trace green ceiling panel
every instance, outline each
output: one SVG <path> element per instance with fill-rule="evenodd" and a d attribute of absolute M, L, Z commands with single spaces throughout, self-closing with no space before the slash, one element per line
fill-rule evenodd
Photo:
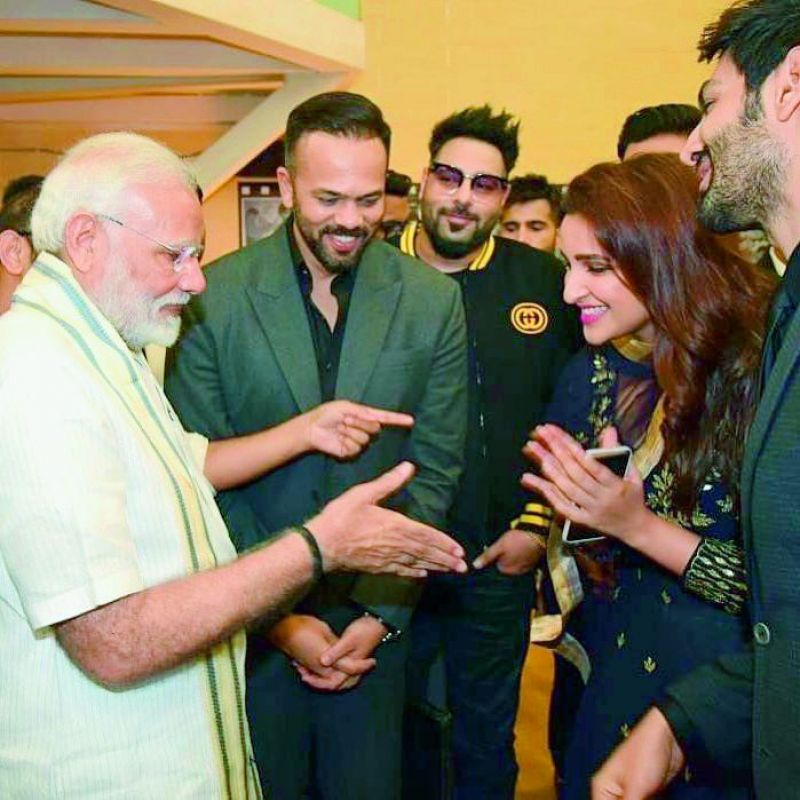
<path fill-rule="evenodd" d="M 317 0 L 317 2 L 354 19 L 361 19 L 360 0 Z"/>

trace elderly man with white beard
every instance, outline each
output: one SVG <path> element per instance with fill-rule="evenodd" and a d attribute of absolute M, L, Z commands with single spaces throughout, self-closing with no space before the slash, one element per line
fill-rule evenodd
<path fill-rule="evenodd" d="M 140 352 L 147 342 L 169 345 L 178 334 L 182 305 L 206 286 L 199 263 L 205 231 L 194 178 L 180 158 L 146 137 L 123 133 L 91 137 L 72 148 L 45 181 L 32 217 L 34 247 L 41 254 L 24 278 L 0 324 L 0 635 L 5 655 L 0 670 L 5 699 L 0 737 L 0 796 L 20 798 L 260 798 L 243 701 L 244 627 L 289 609 L 325 572 L 347 569 L 421 577 L 430 569 L 465 570 L 460 548 L 445 535 L 377 505 L 409 479 L 413 469 L 406 464 L 329 502 L 317 515 L 237 559 L 204 472 L 216 460 L 216 482 L 242 480 L 312 447 L 343 456 L 358 452 L 383 423 L 410 425 L 409 419 L 360 406 L 321 407 L 277 429 L 207 449 L 203 439 L 186 435 Z M 224 459 L 237 447 L 243 458 Z"/>

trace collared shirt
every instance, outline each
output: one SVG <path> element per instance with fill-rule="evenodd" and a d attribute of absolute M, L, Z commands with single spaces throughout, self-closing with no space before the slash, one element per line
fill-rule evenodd
<path fill-rule="evenodd" d="M 255 798 L 261 796 L 252 766 L 242 693 L 244 637 L 241 633 L 203 656 L 130 687 L 111 690 L 92 680 L 70 659 L 56 637 L 52 626 L 152 586 L 232 560 L 236 555 L 214 501 L 212 489 L 199 470 L 193 447 L 141 354 L 131 352 L 83 292 L 64 263 L 44 253 L 26 275 L 11 309 L 0 321 L 0 623 L 2 710 L 0 729 L 0 796 L 25 800 L 58 797 L 93 798 Z"/>
<path fill-rule="evenodd" d="M 789 295 L 795 308 L 800 307 L 800 243 L 793 252 L 787 264 L 783 277 L 783 281 L 779 290 L 783 290 L 789 293 Z"/>
<path fill-rule="evenodd" d="M 773 245 L 768 250 L 768 257 L 776 273 L 779 277 L 783 277 L 787 268 L 787 262 L 783 261 L 777 250 Z"/>
<path fill-rule="evenodd" d="M 311 294 L 313 287 L 312 277 L 295 240 L 293 226 L 290 222 L 286 228 L 292 262 L 295 269 L 309 322 L 317 363 L 322 402 L 334 400 L 342 345 L 352 292 L 354 286 L 356 269 L 350 269 L 336 276 L 331 283 L 331 291 L 337 300 L 338 308 L 336 320 L 332 330 L 326 319 L 314 303 Z"/>

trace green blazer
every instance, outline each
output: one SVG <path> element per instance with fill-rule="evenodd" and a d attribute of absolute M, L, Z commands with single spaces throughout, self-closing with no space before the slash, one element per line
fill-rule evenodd
<path fill-rule="evenodd" d="M 218 501 L 238 549 L 246 550 L 290 525 L 303 522 L 347 488 L 373 478 L 405 458 L 416 463 L 419 471 L 409 487 L 391 502 L 412 516 L 441 528 L 453 497 L 462 467 L 466 419 L 466 337 L 463 307 L 457 283 L 380 241 L 368 244 L 358 269 L 347 318 L 335 396 L 415 415 L 416 422 L 411 432 L 386 428 L 357 459 L 343 463 L 317 453 L 305 455 L 242 488 L 218 494 Z M 270 237 L 218 260 L 207 269 L 208 290 L 189 304 L 182 337 L 168 358 L 165 389 L 186 427 L 214 439 L 248 434 L 277 424 L 319 405 L 321 399 L 316 360 L 307 315 L 290 255 L 285 225 Z M 415 583 L 391 577 L 341 575 L 326 577 L 302 608 L 327 620 L 336 630 L 353 618 L 353 600 L 368 607 L 398 627 L 405 628 L 417 593 Z"/>
<path fill-rule="evenodd" d="M 696 671 L 672 688 L 668 694 L 677 705 L 678 717 L 677 730 L 691 756 L 694 751 L 730 773 L 751 773 L 758 799 L 765 800 L 795 800 L 800 792 L 800 673 L 800 311 L 794 315 L 778 357 L 767 382 L 747 442 L 742 468 L 741 495 L 743 542 L 747 553 L 753 645 L 745 652 Z"/>

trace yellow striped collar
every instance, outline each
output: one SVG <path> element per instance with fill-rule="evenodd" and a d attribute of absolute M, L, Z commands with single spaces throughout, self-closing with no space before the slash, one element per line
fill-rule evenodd
<path fill-rule="evenodd" d="M 416 220 L 411 220 L 406 225 L 400 237 L 400 248 L 403 253 L 414 257 L 418 257 L 416 250 L 415 243 L 416 236 L 419 228 L 419 222 Z M 495 240 L 494 235 L 491 235 L 482 246 L 478 254 L 470 263 L 467 268 L 470 271 L 478 271 L 486 268 L 494 253 L 495 249 Z"/>

